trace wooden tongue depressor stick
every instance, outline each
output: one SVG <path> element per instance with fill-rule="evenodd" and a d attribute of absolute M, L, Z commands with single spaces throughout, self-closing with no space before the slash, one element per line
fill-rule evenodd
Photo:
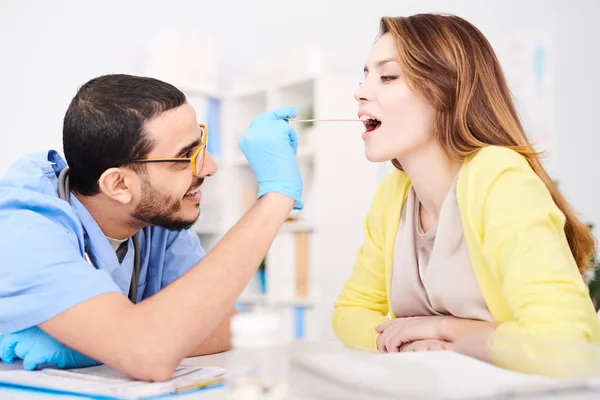
<path fill-rule="evenodd" d="M 285 119 L 289 122 L 363 122 L 362 120 L 358 119 L 299 119 L 287 118 Z"/>

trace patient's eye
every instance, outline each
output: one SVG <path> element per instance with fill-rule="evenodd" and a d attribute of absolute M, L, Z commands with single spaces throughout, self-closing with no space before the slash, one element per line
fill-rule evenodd
<path fill-rule="evenodd" d="M 398 76 L 388 75 L 383 75 L 385 76 L 381 76 L 382 83 L 383 82 L 389 82 L 394 80 L 398 78 Z"/>

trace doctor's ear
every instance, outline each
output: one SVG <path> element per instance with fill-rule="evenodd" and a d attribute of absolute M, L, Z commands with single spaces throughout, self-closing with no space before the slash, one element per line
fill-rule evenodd
<path fill-rule="evenodd" d="M 124 204 L 129 204 L 132 200 L 133 196 L 130 185 L 131 183 L 130 175 L 126 169 L 120 168 L 109 168 L 103 173 L 98 181 L 98 184 L 101 192 L 112 199 Z"/>

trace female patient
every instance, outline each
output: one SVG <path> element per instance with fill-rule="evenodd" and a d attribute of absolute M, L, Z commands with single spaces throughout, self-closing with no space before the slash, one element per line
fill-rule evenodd
<path fill-rule="evenodd" d="M 365 239 L 351 274 L 334 306 L 333 327 L 340 340 L 351 347 L 386 352 L 440 350 L 481 328 L 503 333 L 599 342 L 600 329 L 582 274 L 588 269 L 595 241 L 584 224 L 578 219 L 540 163 L 521 126 L 498 61 L 488 41 L 473 25 L 458 17 L 426 14 L 402 18 L 382 18 L 379 37 L 369 54 L 364 71 L 365 78 L 355 94 L 361 119 L 365 121 L 364 139 L 366 158 L 375 162 L 391 160 L 396 169 L 385 178 L 375 194 L 364 227 Z"/>

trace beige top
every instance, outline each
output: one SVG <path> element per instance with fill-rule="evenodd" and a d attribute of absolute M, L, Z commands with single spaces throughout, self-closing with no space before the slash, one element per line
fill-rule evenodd
<path fill-rule="evenodd" d="M 426 233 L 422 232 L 419 215 L 419 202 L 412 186 L 402 208 L 400 223 L 396 238 L 393 268 L 391 280 L 391 307 L 397 317 L 440 315 L 452 315 L 457 317 L 494 322 L 483 299 L 474 275 L 466 243 L 464 239 L 460 212 L 456 197 L 456 179 L 445 199 L 440 212 L 438 224 Z"/>

